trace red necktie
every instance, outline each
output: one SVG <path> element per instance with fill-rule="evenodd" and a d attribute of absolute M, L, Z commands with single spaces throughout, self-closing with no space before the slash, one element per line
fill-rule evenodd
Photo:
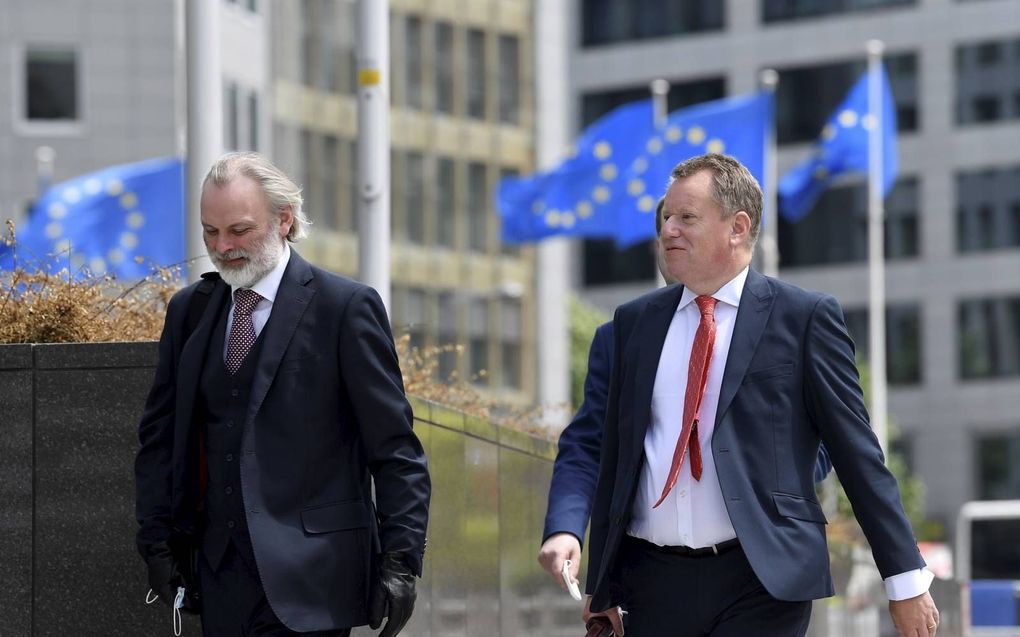
<path fill-rule="evenodd" d="M 669 474 L 661 495 L 653 508 L 659 507 L 676 483 L 685 455 L 689 447 L 691 458 L 691 475 L 699 481 L 702 473 L 702 462 L 700 444 L 698 434 L 698 420 L 712 355 L 716 331 L 714 312 L 717 300 L 710 296 L 702 295 L 695 299 L 701 314 L 701 319 L 695 335 L 690 358 L 681 432 L 676 445 Z"/>

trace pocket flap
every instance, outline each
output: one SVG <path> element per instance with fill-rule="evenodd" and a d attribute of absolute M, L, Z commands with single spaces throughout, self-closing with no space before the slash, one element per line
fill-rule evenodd
<path fill-rule="evenodd" d="M 827 524 L 827 520 L 819 503 L 799 496 L 781 493 L 773 493 L 772 495 L 779 514 L 786 517 L 808 521 L 823 524 Z"/>
<path fill-rule="evenodd" d="M 304 530 L 309 533 L 326 533 L 336 531 L 367 527 L 369 523 L 368 509 L 363 501 L 356 500 L 323 505 L 302 510 L 301 515 Z"/>
<path fill-rule="evenodd" d="M 763 381 L 772 378 L 793 375 L 794 367 L 793 363 L 785 363 L 761 369 L 748 371 L 745 375 L 743 382 L 745 384 Z"/>

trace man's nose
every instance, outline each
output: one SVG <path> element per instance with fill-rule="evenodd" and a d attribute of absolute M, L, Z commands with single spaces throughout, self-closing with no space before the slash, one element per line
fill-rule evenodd
<path fill-rule="evenodd" d="M 213 249 L 220 254 L 230 251 L 233 247 L 232 243 L 228 238 L 218 234 L 213 240 Z"/>

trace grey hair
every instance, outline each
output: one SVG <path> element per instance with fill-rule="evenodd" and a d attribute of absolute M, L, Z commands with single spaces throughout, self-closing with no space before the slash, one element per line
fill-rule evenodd
<path fill-rule="evenodd" d="M 671 183 L 678 179 L 690 177 L 706 169 L 712 173 L 712 197 L 723 209 L 723 217 L 727 218 L 741 210 L 747 213 L 751 221 L 751 227 L 749 232 L 748 245 L 752 248 L 758 239 L 761 227 L 763 196 L 760 186 L 748 169 L 733 157 L 720 154 L 705 154 L 683 161 L 674 168 L 671 174 Z"/>
<path fill-rule="evenodd" d="M 286 238 L 291 242 L 296 242 L 308 235 L 308 227 L 312 224 L 302 210 L 303 199 L 300 188 L 278 168 L 262 155 L 254 152 L 231 152 L 223 155 L 214 162 L 203 182 L 203 189 L 209 182 L 219 187 L 225 186 L 239 175 L 247 176 L 257 183 L 269 202 L 271 212 L 278 214 L 285 209 L 290 209 L 293 214 L 293 222 Z"/>

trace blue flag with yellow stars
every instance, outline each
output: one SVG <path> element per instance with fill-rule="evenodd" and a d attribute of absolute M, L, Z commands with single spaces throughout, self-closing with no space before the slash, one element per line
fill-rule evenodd
<path fill-rule="evenodd" d="M 641 153 L 632 160 L 622 177 L 614 186 L 620 191 L 612 196 L 618 225 L 613 235 L 618 246 L 622 247 L 655 237 L 655 210 L 659 198 L 665 194 L 673 168 L 682 161 L 701 154 L 714 153 L 732 156 L 746 166 L 759 183 L 763 182 L 765 146 L 772 119 L 772 94 L 763 92 L 726 98 L 696 105 L 676 111 L 668 116 L 666 123 L 644 141 Z"/>
<path fill-rule="evenodd" d="M 616 186 L 622 179 L 623 172 L 644 149 L 644 144 L 654 131 L 652 100 L 648 99 L 620 106 L 598 120 L 586 129 L 576 142 L 574 154 L 549 171 L 528 176 L 504 178 L 496 187 L 495 203 L 502 222 L 502 241 L 511 244 L 533 241 L 555 235 L 594 237 L 611 237 L 615 235 L 616 225 L 615 206 L 623 190 Z"/>
<path fill-rule="evenodd" d="M 152 272 L 154 266 L 168 266 L 182 263 L 185 251 L 184 162 L 177 158 L 164 158 L 111 167 L 71 179 L 51 187 L 35 204 L 26 223 L 16 229 L 16 246 L 0 247 L 0 269 L 21 268 L 54 272 L 64 269 L 80 278 L 107 275 L 138 280 Z"/>
<path fill-rule="evenodd" d="M 779 213 L 788 220 L 795 221 L 808 214 L 819 197 L 830 185 L 832 180 L 839 175 L 868 171 L 868 134 L 874 123 L 868 108 L 868 76 L 866 72 L 852 88 L 843 102 L 830 117 L 823 129 L 810 157 L 790 170 L 778 183 Z M 880 84 L 882 163 L 882 197 L 893 187 L 898 172 L 896 110 L 888 78 L 882 67 Z"/>

